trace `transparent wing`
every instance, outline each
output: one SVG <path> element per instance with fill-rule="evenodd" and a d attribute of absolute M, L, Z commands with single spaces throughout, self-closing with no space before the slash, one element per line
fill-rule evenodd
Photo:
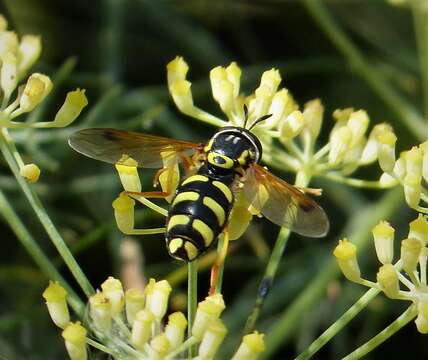
<path fill-rule="evenodd" d="M 247 178 L 244 185 L 244 192 L 249 202 L 257 210 L 264 216 L 272 222 L 282 227 L 285 227 L 299 234 L 310 237 L 322 237 L 326 235 L 329 229 L 329 222 L 326 214 L 322 208 L 314 201 L 305 195 L 302 191 L 270 173 L 269 171 L 258 165 L 253 165 L 247 172 Z"/>
<path fill-rule="evenodd" d="M 134 165 L 139 167 L 154 168 L 161 168 L 166 163 L 168 164 L 182 160 L 183 156 L 189 156 L 202 148 L 199 144 L 140 133 L 106 128 L 93 128 L 79 131 L 73 134 L 69 140 L 69 144 L 73 149 L 82 154 L 91 158 L 114 164 Z M 131 158 L 134 162 L 129 162 Z"/>

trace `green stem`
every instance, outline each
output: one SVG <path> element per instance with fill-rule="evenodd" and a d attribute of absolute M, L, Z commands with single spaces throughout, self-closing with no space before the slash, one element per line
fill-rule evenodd
<path fill-rule="evenodd" d="M 12 144 L 7 142 L 2 132 L 0 135 L 0 149 L 5 159 L 12 171 L 17 181 L 30 204 L 52 241 L 54 245 L 66 263 L 69 269 L 84 292 L 87 297 L 91 296 L 93 294 L 94 290 L 77 262 L 74 258 L 64 241 L 52 222 L 38 197 L 20 174 L 19 168 L 13 155 L 14 149 L 11 149 Z"/>
<path fill-rule="evenodd" d="M 46 276 L 48 278 L 52 280 L 57 280 L 66 290 L 68 295 L 67 299 L 70 305 L 79 317 L 83 317 L 85 309 L 85 306 L 74 291 L 60 274 L 47 256 L 43 252 L 35 240 L 31 235 L 16 213 L 7 199 L 0 190 L 0 213 L 11 228 L 22 245 L 32 257 L 35 262 Z"/>
<path fill-rule="evenodd" d="M 376 289 L 370 289 L 353 305 L 337 320 L 314 341 L 312 343 L 307 349 L 298 356 L 297 356 L 295 360 L 304 360 L 309 359 L 322 347 L 348 324 L 361 310 L 363 310 L 372 299 L 377 296 L 380 290 Z"/>
<path fill-rule="evenodd" d="M 266 359 L 272 356 L 281 345 L 283 345 L 292 334 L 299 321 L 301 321 L 303 314 L 307 313 L 314 305 L 318 303 L 320 298 L 324 295 L 327 284 L 339 275 L 339 270 L 335 260 L 333 258 L 329 258 L 322 267 L 322 269 L 291 304 L 287 308 L 266 334 L 266 351 L 261 355 L 261 359 Z M 363 251 L 364 247 L 368 244 L 371 237 L 371 229 L 381 220 L 390 216 L 402 200 L 401 190 L 397 189 L 389 192 L 378 202 L 372 206 L 368 206 L 356 212 L 349 225 L 344 230 L 342 237 L 346 236 L 352 239 L 354 244 L 358 247 L 359 251 Z"/>
<path fill-rule="evenodd" d="M 193 325 L 194 318 L 196 313 L 197 305 L 197 278 L 198 264 L 198 260 L 195 260 L 188 263 L 188 307 L 187 311 L 188 329 L 188 338 L 190 339 L 192 335 L 191 333 Z M 196 356 L 196 347 L 193 345 L 189 347 L 188 355 L 189 359 Z"/>
<path fill-rule="evenodd" d="M 326 172 L 328 173 L 320 174 L 320 176 L 334 181 L 340 183 L 350 186 L 360 188 L 382 189 L 386 189 L 391 187 L 392 186 L 386 187 L 383 185 L 378 181 L 371 181 L 367 180 L 348 177 L 343 176 L 339 174 L 332 172 Z"/>
<path fill-rule="evenodd" d="M 420 72 L 422 80 L 425 115 L 428 115 L 428 11 L 425 0 L 412 0 L 410 2 L 412 9 L 414 21 L 415 32 L 417 41 L 419 58 L 420 66 Z"/>
<path fill-rule="evenodd" d="M 216 284 L 215 291 L 216 294 L 220 294 L 222 290 L 223 275 L 224 271 L 224 266 L 226 258 L 225 258 L 221 265 L 219 267 L 218 271 Z M 217 256 L 219 256 L 221 252 L 224 242 L 224 235 L 218 239 L 217 248 Z"/>
<path fill-rule="evenodd" d="M 350 360 L 359 359 L 370 352 L 389 338 L 408 323 L 417 315 L 417 306 L 412 305 L 404 312 L 393 322 L 377 335 L 345 357 L 341 360 Z"/>
<path fill-rule="evenodd" d="M 424 119 L 415 107 L 397 93 L 393 88 L 381 75 L 377 70 L 368 63 L 361 52 L 336 22 L 321 0 L 303 0 L 303 3 L 310 14 L 336 47 L 343 55 L 347 60 L 352 69 L 364 79 L 372 89 L 394 112 L 415 136 L 417 138 L 422 141 L 428 139 L 428 128 Z"/>
<path fill-rule="evenodd" d="M 253 331 L 267 296 L 273 283 L 276 274 L 290 235 L 290 230 L 286 228 L 281 228 L 268 262 L 262 279 L 259 286 L 255 304 L 248 318 L 244 329 L 244 333 L 249 333 Z M 305 187 L 309 184 L 310 178 L 306 173 L 298 172 L 296 176 L 295 186 Z"/>

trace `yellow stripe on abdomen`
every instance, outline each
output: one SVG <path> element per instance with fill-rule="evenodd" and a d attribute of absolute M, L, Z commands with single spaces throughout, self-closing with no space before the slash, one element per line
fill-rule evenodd
<path fill-rule="evenodd" d="M 224 224 L 226 219 L 225 218 L 226 216 L 225 211 L 221 205 L 211 197 L 205 196 L 203 199 L 203 204 L 212 210 L 216 216 L 218 221 L 219 226 L 222 227 Z"/>
<path fill-rule="evenodd" d="M 204 182 L 208 182 L 209 180 L 209 178 L 205 176 L 201 175 L 194 175 L 192 176 L 191 176 L 182 182 L 182 185 L 187 185 L 189 183 L 199 181 Z"/>
<path fill-rule="evenodd" d="M 209 247 L 214 239 L 214 234 L 211 228 L 202 221 L 198 219 L 195 219 L 192 224 L 193 229 L 194 229 L 199 232 L 204 240 L 204 243 L 205 247 Z"/>
<path fill-rule="evenodd" d="M 223 183 L 219 181 L 216 180 L 211 183 L 220 190 L 225 196 L 229 203 L 231 203 L 233 198 L 232 192 L 231 191 L 228 186 Z"/>
<path fill-rule="evenodd" d="M 172 204 L 172 206 L 173 206 L 180 202 L 185 201 L 194 201 L 198 200 L 199 196 L 199 193 L 193 191 L 189 191 L 187 192 L 183 192 L 178 194 L 175 198 Z"/>
<path fill-rule="evenodd" d="M 174 227 L 175 226 L 180 225 L 184 225 L 188 224 L 190 220 L 189 216 L 185 215 L 174 215 L 169 219 L 167 231 L 168 231 Z"/>

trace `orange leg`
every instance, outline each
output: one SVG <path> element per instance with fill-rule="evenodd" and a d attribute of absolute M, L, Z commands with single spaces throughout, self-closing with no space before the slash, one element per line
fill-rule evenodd
<path fill-rule="evenodd" d="M 228 248 L 229 242 L 229 234 L 227 228 L 224 230 L 224 234 L 223 243 L 220 252 L 219 252 L 215 261 L 211 269 L 210 284 L 209 294 L 210 296 L 215 294 L 215 293 L 219 292 L 218 286 L 219 282 L 219 272 L 221 267 L 224 263 Z"/>

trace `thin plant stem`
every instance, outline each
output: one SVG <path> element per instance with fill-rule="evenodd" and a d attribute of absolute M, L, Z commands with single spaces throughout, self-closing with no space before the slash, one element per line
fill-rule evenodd
<path fill-rule="evenodd" d="M 49 258 L 45 255 L 40 247 L 15 212 L 10 203 L 1 190 L 0 192 L 0 213 L 14 232 L 17 238 L 33 259 L 35 262 L 46 276 L 48 278 L 52 280 L 56 280 L 61 283 L 61 286 L 65 288 L 68 294 L 67 299 L 68 302 L 75 312 L 82 318 L 85 310 L 85 306 L 78 296 L 63 277 L 62 277 Z"/>
<path fill-rule="evenodd" d="M 388 339 L 400 329 L 414 319 L 417 314 L 417 308 L 415 305 L 411 305 L 407 310 L 402 313 L 399 317 L 382 331 L 372 338 L 367 342 L 343 358 L 342 360 L 353 360 L 362 358 L 365 355 L 372 351 L 378 346 Z"/>
<path fill-rule="evenodd" d="M 348 177 L 343 176 L 337 173 L 332 172 L 328 172 L 326 173 L 320 175 L 320 176 L 334 181 L 340 183 L 350 186 L 360 188 L 383 189 L 390 188 L 391 186 L 387 187 L 383 185 L 378 181 L 371 181 L 367 180 Z"/>
<path fill-rule="evenodd" d="M 413 134 L 416 138 L 423 141 L 428 137 L 428 128 L 422 116 L 414 106 L 396 92 L 393 88 L 381 75 L 378 71 L 367 62 L 362 53 L 346 34 L 339 26 L 322 1 L 318 0 L 303 0 L 302 2 L 310 14 L 336 47 L 343 55 L 347 60 L 352 69 L 366 81 L 372 89 L 385 103 L 394 112 Z"/>
<path fill-rule="evenodd" d="M 244 333 L 249 333 L 253 331 L 267 296 L 273 283 L 276 274 L 290 235 L 290 230 L 286 228 L 282 228 L 280 231 L 269 259 L 262 279 L 259 286 L 255 303 L 244 328 Z M 297 172 L 295 185 L 301 187 L 306 187 L 310 181 L 310 175 Z"/>
<path fill-rule="evenodd" d="M 426 116 L 428 116 L 428 8 L 425 0 L 411 0 L 410 3 L 412 8 L 416 38 L 418 47 L 418 53 L 420 65 L 420 72 L 422 80 L 423 94 L 425 113 Z"/>
<path fill-rule="evenodd" d="M 217 275 L 216 285 L 215 289 L 215 293 L 221 293 L 222 289 L 223 276 L 224 270 L 225 258 L 224 260 L 219 267 Z M 224 237 L 222 237 L 218 239 L 217 250 L 217 256 L 219 256 L 221 252 L 224 242 Z"/>
<path fill-rule="evenodd" d="M 381 290 L 373 288 L 369 290 L 355 303 L 337 320 L 314 341 L 312 343 L 307 349 L 298 356 L 297 356 L 295 360 L 306 360 L 311 358 L 321 348 L 339 332 L 362 310 L 366 307 L 369 302 L 377 296 L 380 291 Z"/>
<path fill-rule="evenodd" d="M 188 336 L 190 339 L 192 335 L 191 333 L 196 312 L 197 306 L 197 280 L 198 264 L 198 260 L 195 260 L 188 263 L 188 306 L 187 310 L 188 330 Z M 196 355 L 196 347 L 193 345 L 189 347 L 188 358 L 190 359 Z"/>
<path fill-rule="evenodd" d="M 0 135 L 0 149 L 5 159 L 12 171 L 25 196 L 48 234 L 54 245 L 64 260 L 64 261 L 87 297 L 89 297 L 95 292 L 84 273 L 75 259 L 48 215 L 36 193 L 32 190 L 28 184 L 20 174 L 19 168 L 13 155 L 13 150 L 10 143 L 8 143 L 2 133 Z"/>

